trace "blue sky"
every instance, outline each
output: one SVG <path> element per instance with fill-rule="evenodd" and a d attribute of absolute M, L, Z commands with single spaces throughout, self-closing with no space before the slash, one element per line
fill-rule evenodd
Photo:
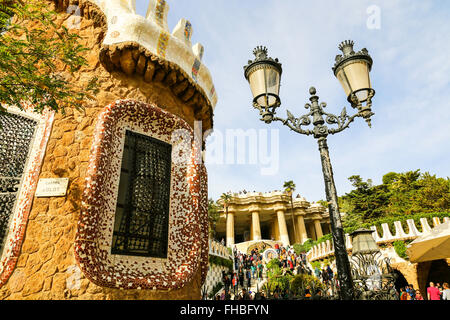
<path fill-rule="evenodd" d="M 392 171 L 400 172 L 419 169 L 444 177 L 450 176 L 450 2 L 445 0 L 425 1 L 413 0 L 359 1 L 341 0 L 302 1 L 294 0 L 178 0 L 168 1 L 170 8 L 168 20 L 170 30 L 174 28 L 180 18 L 186 18 L 192 23 L 194 31 L 192 43 L 201 42 L 205 48 L 203 61 L 211 72 L 219 98 L 214 115 L 214 129 L 224 133 L 228 129 L 279 129 L 279 172 L 275 175 L 261 175 L 261 165 L 220 165 L 207 163 L 209 175 L 209 196 L 216 199 L 225 191 L 255 190 L 264 192 L 281 189 L 284 181 L 294 180 L 298 192 L 311 202 L 326 198 L 317 141 L 313 138 L 296 134 L 280 123 L 267 125 L 259 120 L 259 115 L 251 106 L 251 92 L 243 74 L 243 67 L 252 56 L 252 49 L 258 45 L 268 46 L 270 56 L 279 58 L 283 66 L 281 97 L 282 103 L 278 115 L 285 118 L 287 108 L 295 115 L 305 114 L 304 104 L 309 102 L 309 87 L 315 86 L 322 102 L 328 102 L 327 111 L 338 115 L 345 105 L 350 113 L 343 90 L 331 71 L 340 41 L 351 39 L 355 41 L 355 51 L 366 47 L 374 60 L 371 76 L 376 95 L 373 102 L 372 130 L 359 118 L 345 131 L 328 139 L 336 184 L 339 196 L 353 189 L 347 178 L 356 174 L 380 184 L 383 174 Z M 379 28 L 369 28 L 367 24 L 375 13 L 369 10 L 374 4 L 379 10 Z M 147 0 L 137 0 L 138 13 L 146 14 Z"/>

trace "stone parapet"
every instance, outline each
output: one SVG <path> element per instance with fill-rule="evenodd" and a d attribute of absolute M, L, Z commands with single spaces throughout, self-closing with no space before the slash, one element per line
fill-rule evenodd
<path fill-rule="evenodd" d="M 277 209 L 289 212 L 291 211 L 291 197 L 285 193 L 278 191 L 274 191 L 266 193 L 259 192 L 235 193 L 231 193 L 231 199 L 228 204 L 229 212 L 233 207 L 233 211 L 237 211 L 240 206 L 247 206 L 247 210 L 250 212 L 256 208 L 260 209 L 269 206 L 275 205 Z M 293 199 L 292 205 L 300 215 L 302 209 L 307 210 L 307 212 L 323 214 L 328 215 L 326 208 L 317 203 L 312 204 L 302 197 L 298 197 Z M 218 203 L 223 205 L 222 199 L 218 199 Z M 219 211 L 224 214 L 225 210 L 222 208 Z"/>
<path fill-rule="evenodd" d="M 220 257 L 226 259 L 232 259 L 232 255 L 230 255 L 230 254 L 227 247 L 226 246 L 221 244 L 221 243 L 211 239 L 209 241 L 209 255 L 212 255 Z"/>
<path fill-rule="evenodd" d="M 185 19 L 181 19 L 172 32 L 168 31 L 167 18 L 169 7 L 165 0 L 148 0 L 149 4 L 146 17 L 141 16 L 136 13 L 136 5 L 134 0 L 54 0 L 59 10 L 67 10 L 71 6 L 77 6 L 80 16 L 95 19 L 95 23 L 103 28 L 101 39 L 102 43 L 99 60 L 108 72 L 119 71 L 129 76 L 137 75 L 149 83 L 154 82 L 163 84 L 171 89 L 173 93 L 193 110 L 197 119 L 203 121 L 203 132 L 213 127 L 213 111 L 218 100 L 216 91 L 209 70 L 202 62 L 204 47 L 198 43 L 192 46 L 191 42 L 193 31 L 191 23 Z"/>
<path fill-rule="evenodd" d="M 373 230 L 373 237 L 377 244 L 384 244 L 404 240 L 413 240 L 432 229 L 431 228 L 426 218 L 421 218 L 420 221 L 421 227 L 423 231 L 419 232 L 415 224 L 414 220 L 410 219 L 406 221 L 409 231 L 406 233 L 400 221 L 394 221 L 395 233 L 393 236 L 387 223 L 383 223 L 381 226 L 382 230 L 382 236 L 379 235 L 376 226 L 371 226 L 370 230 Z M 334 255 L 334 247 L 332 241 L 328 240 L 315 246 L 306 254 L 309 261 L 321 260 Z M 352 250 L 351 236 L 347 233 L 345 236 L 346 247 L 348 251 Z M 441 224 L 440 220 L 437 216 L 432 219 L 435 226 Z M 449 217 L 444 217 L 443 222 L 449 221 Z"/>

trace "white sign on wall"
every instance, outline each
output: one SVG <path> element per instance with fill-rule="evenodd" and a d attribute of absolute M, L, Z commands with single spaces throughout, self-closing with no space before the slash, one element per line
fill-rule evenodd
<path fill-rule="evenodd" d="M 67 178 L 50 178 L 48 179 L 39 179 L 39 180 L 35 196 L 38 197 L 57 197 L 66 196 L 67 190 L 69 179 Z"/>

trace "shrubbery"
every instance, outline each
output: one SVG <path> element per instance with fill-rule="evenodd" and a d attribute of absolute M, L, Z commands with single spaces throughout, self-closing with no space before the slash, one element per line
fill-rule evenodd
<path fill-rule="evenodd" d="M 267 268 L 267 277 L 268 275 L 267 287 L 269 291 L 273 291 L 278 287 L 279 290 L 283 291 L 288 288 L 289 281 L 294 277 L 291 274 L 283 275 L 283 271 L 280 267 L 280 263 L 278 259 L 272 259 L 272 260 L 268 262 L 266 266 Z"/>
<path fill-rule="evenodd" d="M 325 288 L 321 281 L 314 276 L 306 274 L 298 274 L 291 279 L 290 284 L 290 288 L 293 294 L 297 296 L 304 296 L 304 292 L 307 287 L 309 286 L 311 290 L 315 291 L 319 289 L 323 290 Z"/>
<path fill-rule="evenodd" d="M 224 258 L 218 256 L 210 255 L 209 258 L 209 263 L 212 264 L 225 267 L 229 269 L 229 271 L 232 271 L 233 269 L 233 261 L 228 259 L 224 259 Z"/>
<path fill-rule="evenodd" d="M 399 257 L 403 258 L 404 259 L 409 259 L 408 254 L 407 256 L 406 249 L 407 251 L 406 245 L 404 241 L 395 241 L 393 244 L 395 250 Z"/>
<path fill-rule="evenodd" d="M 224 285 L 222 282 L 218 282 L 213 288 L 209 294 L 208 297 L 211 299 L 213 299 L 216 294 Z"/>

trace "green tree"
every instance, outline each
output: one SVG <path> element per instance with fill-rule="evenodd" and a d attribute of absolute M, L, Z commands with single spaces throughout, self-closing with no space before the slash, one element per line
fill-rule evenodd
<path fill-rule="evenodd" d="M 450 210 L 450 178 L 439 178 L 427 172 L 421 174 L 419 169 L 402 173 L 390 172 L 384 175 L 382 179 L 383 183 L 379 185 L 371 185 L 370 181 L 365 182 L 360 176 L 356 175 L 349 178 L 355 189 L 339 198 L 349 209 L 346 216 L 343 219 L 344 228 L 350 228 L 367 223 L 371 223 L 383 218 L 392 218 L 397 219 L 406 216 L 411 216 L 422 213 L 441 212 L 446 212 Z"/>
<path fill-rule="evenodd" d="M 417 192 L 421 187 L 419 181 L 421 175 L 419 170 L 415 170 L 397 174 L 396 178 L 389 186 L 390 191 L 390 196 L 388 209 L 391 213 L 399 215 L 408 214 L 412 214 L 421 210 L 420 207 L 415 207 L 413 203 L 418 203 L 416 198 L 418 194 Z"/>
<path fill-rule="evenodd" d="M 0 113 L 5 111 L 6 105 L 13 105 L 23 108 L 22 103 L 27 102 L 33 104 L 35 112 L 42 112 L 46 107 L 63 113 L 66 107 L 82 108 L 83 102 L 97 92 L 97 79 L 93 78 L 86 87 L 80 87 L 69 79 L 71 75 L 88 63 L 82 54 L 89 49 L 79 44 L 80 37 L 76 34 L 72 33 L 64 26 L 59 27 L 55 24 L 56 12 L 49 10 L 47 1 L 20 1 L 0 0 Z"/>
<path fill-rule="evenodd" d="M 208 213 L 209 225 L 210 235 L 211 235 L 213 239 L 216 235 L 216 226 L 218 219 L 219 221 L 220 214 L 217 205 L 213 199 L 208 199 Z"/>
<path fill-rule="evenodd" d="M 293 192 L 294 192 L 296 187 L 295 183 L 291 180 L 289 181 L 285 181 L 283 186 L 284 190 L 284 192 L 288 194 L 290 198 L 291 206 L 291 218 L 294 230 L 294 239 L 298 239 L 295 221 L 294 222 L 294 217 L 293 198 Z"/>
<path fill-rule="evenodd" d="M 373 185 L 371 180 L 364 181 L 359 175 L 355 175 L 348 178 L 355 188 L 351 192 L 344 195 L 342 199 L 350 204 L 347 208 L 351 208 L 352 212 L 347 212 L 345 219 L 347 222 L 351 220 L 355 223 L 362 221 L 366 221 L 376 219 L 385 215 L 385 208 L 389 199 L 388 187 L 384 184 L 376 186 Z"/>
<path fill-rule="evenodd" d="M 396 181 L 397 179 L 398 173 L 392 172 L 385 174 L 382 179 L 384 185 L 389 185 Z"/>
<path fill-rule="evenodd" d="M 226 225 L 225 227 L 227 230 L 228 226 L 228 205 L 232 198 L 231 194 L 229 193 L 222 193 L 221 197 L 219 198 L 222 200 L 224 211 L 225 209 L 226 217 Z"/>
<path fill-rule="evenodd" d="M 431 175 L 428 171 L 421 175 L 421 178 L 418 182 L 419 187 L 417 195 L 414 199 L 413 207 L 415 211 L 428 212 L 435 212 L 449 210 L 450 208 L 450 178 L 437 178 L 436 175 Z"/>

